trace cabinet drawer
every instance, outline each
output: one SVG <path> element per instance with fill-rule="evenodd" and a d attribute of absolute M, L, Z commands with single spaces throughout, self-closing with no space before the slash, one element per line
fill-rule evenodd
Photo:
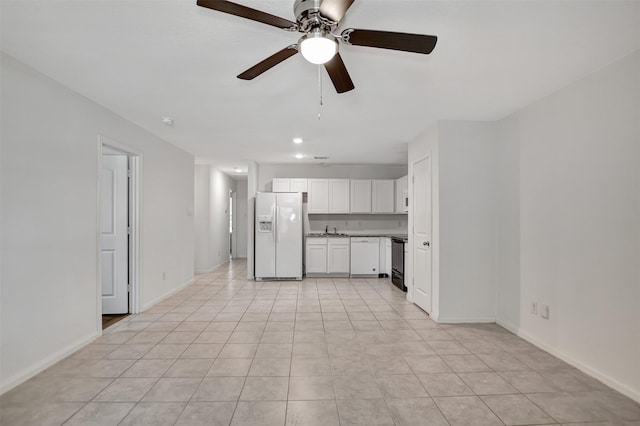
<path fill-rule="evenodd" d="M 306 242 L 307 245 L 327 245 L 329 239 L 325 238 L 307 237 Z"/>
<path fill-rule="evenodd" d="M 347 245 L 347 247 L 350 243 L 350 239 L 348 238 L 328 238 L 328 244 L 331 245 Z"/>

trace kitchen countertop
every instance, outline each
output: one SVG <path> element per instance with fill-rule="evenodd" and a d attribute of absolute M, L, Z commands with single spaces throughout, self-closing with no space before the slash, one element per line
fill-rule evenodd
<path fill-rule="evenodd" d="M 372 233 L 360 234 L 340 233 L 336 234 L 330 233 L 327 234 L 323 233 L 311 233 L 306 235 L 307 237 L 312 238 L 339 238 L 362 237 L 368 237 L 391 238 L 395 238 L 400 239 L 406 242 L 408 241 L 408 236 L 405 234 L 378 234 Z"/>

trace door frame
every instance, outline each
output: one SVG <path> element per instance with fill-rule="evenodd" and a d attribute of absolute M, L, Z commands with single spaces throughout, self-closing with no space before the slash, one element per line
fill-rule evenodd
<path fill-rule="evenodd" d="M 430 297 L 429 316 L 433 311 L 433 291 L 434 285 L 433 281 L 434 277 L 433 270 L 434 237 L 433 232 L 433 200 L 434 196 L 433 185 L 433 166 L 432 153 L 430 152 L 425 155 L 410 163 L 410 173 L 408 177 L 410 187 L 410 213 L 412 216 L 410 238 L 411 246 L 409 251 L 410 255 L 410 263 L 409 267 L 411 275 L 411 302 L 415 304 L 415 281 L 414 270 L 415 252 L 414 233 L 416 216 L 414 211 L 415 205 L 411 200 L 415 198 L 415 181 L 414 166 L 418 163 L 427 160 L 429 165 L 430 183 L 431 188 L 430 219 L 428 226 L 430 227 L 430 238 L 431 246 L 430 253 L 431 257 L 430 280 Z"/>
<path fill-rule="evenodd" d="M 229 190 L 230 214 L 230 219 L 232 226 L 232 234 L 230 240 L 230 258 L 234 260 L 237 256 L 237 218 L 236 197 L 237 191 L 230 188 Z"/>
<path fill-rule="evenodd" d="M 142 153 L 102 135 L 98 135 L 97 158 L 97 198 L 96 202 L 97 232 L 97 243 L 96 252 L 97 272 L 96 276 L 97 288 L 97 311 L 96 326 L 98 331 L 102 333 L 102 288 L 101 243 L 100 239 L 101 227 L 100 207 L 101 199 L 101 174 L 103 150 L 104 146 L 120 151 L 128 157 L 129 172 L 128 197 L 128 211 L 130 230 L 128 247 L 129 281 L 130 288 L 128 312 L 137 315 L 140 311 L 140 293 L 141 271 L 140 263 L 141 255 L 140 245 L 141 237 L 141 231 L 140 221 L 141 211 L 140 207 L 142 172 Z"/>

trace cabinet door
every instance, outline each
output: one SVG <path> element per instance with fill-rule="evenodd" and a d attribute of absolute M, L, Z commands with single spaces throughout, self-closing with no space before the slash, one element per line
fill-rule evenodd
<path fill-rule="evenodd" d="M 386 241 L 390 239 L 386 238 L 380 238 L 379 243 L 379 267 L 380 273 L 386 273 L 387 266 L 386 249 Z"/>
<path fill-rule="evenodd" d="M 394 213 L 394 180 L 372 180 L 372 213 Z"/>
<path fill-rule="evenodd" d="M 272 192 L 290 192 L 290 179 L 286 178 L 274 178 L 272 182 Z"/>
<path fill-rule="evenodd" d="M 327 273 L 327 245 L 313 244 L 307 244 L 306 249 L 306 273 Z"/>
<path fill-rule="evenodd" d="M 358 179 L 356 180 L 351 180 L 350 209 L 351 213 L 371 213 L 371 180 L 367 179 Z"/>
<path fill-rule="evenodd" d="M 402 178 L 398 178 L 395 182 L 395 212 L 398 213 L 403 212 L 403 202 L 404 204 L 403 195 Z"/>
<path fill-rule="evenodd" d="M 391 240 L 390 238 L 386 238 L 385 246 L 386 269 L 383 271 L 389 276 L 391 276 L 392 270 L 392 245 Z"/>
<path fill-rule="evenodd" d="M 329 213 L 329 179 L 308 179 L 308 213 Z"/>
<path fill-rule="evenodd" d="M 329 213 L 350 213 L 349 202 L 349 179 L 329 179 Z"/>
<path fill-rule="evenodd" d="M 328 273 L 350 273 L 350 244 L 333 244 L 329 241 L 328 248 Z"/>
<path fill-rule="evenodd" d="M 408 198 L 408 176 L 405 176 L 401 178 L 402 191 L 402 198 L 401 203 L 402 207 L 401 211 L 404 212 L 408 212 L 409 209 L 408 204 L 405 203 L 405 198 Z"/>
<path fill-rule="evenodd" d="M 308 192 L 308 190 L 307 179 L 303 178 L 294 178 L 290 179 L 290 191 L 293 192 Z"/>

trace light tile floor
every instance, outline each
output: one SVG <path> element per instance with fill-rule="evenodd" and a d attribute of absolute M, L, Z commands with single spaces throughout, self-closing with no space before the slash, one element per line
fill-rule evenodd
<path fill-rule="evenodd" d="M 142 314 L 132 316 L 105 331 L 101 338 L 0 398 L 1 425 L 313 425 L 499 425 L 556 424 L 640 425 L 640 405 L 494 324 L 437 325 L 385 279 L 306 279 L 302 282 L 280 282 L 260 283 L 246 280 L 246 262 L 235 261 L 209 274 L 197 276 L 194 284 Z"/>

